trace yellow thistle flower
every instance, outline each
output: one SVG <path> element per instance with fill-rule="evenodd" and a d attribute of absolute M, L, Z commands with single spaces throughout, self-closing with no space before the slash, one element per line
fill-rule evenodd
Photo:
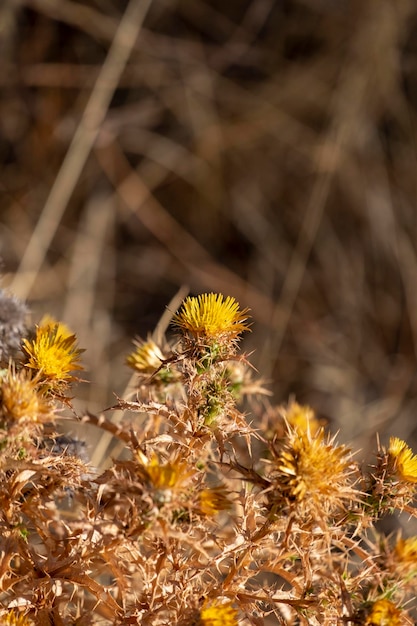
<path fill-rule="evenodd" d="M 188 331 L 193 337 L 217 338 L 226 337 L 229 339 L 234 339 L 242 332 L 249 329 L 248 325 L 244 322 L 248 319 L 248 309 L 239 310 L 239 304 L 234 298 L 229 296 L 225 298 L 222 294 L 209 293 L 200 295 L 196 297 L 188 297 L 183 303 L 179 311 L 173 318 L 173 323 L 184 331 Z"/>
<path fill-rule="evenodd" d="M 0 409 L 1 415 L 6 421 L 19 422 L 23 421 L 38 422 L 43 422 L 51 419 L 53 410 L 47 401 L 39 393 L 38 385 L 36 380 L 31 378 L 29 372 L 22 370 L 17 372 L 11 367 L 0 382 Z"/>
<path fill-rule="evenodd" d="M 148 339 L 146 342 L 139 340 L 135 342 L 136 348 L 131 354 L 129 354 L 126 360 L 128 365 L 133 369 L 139 372 L 151 374 L 160 367 L 165 358 L 157 344 L 152 339 Z"/>
<path fill-rule="evenodd" d="M 402 626 L 403 622 L 403 612 L 395 606 L 392 602 L 382 599 L 384 600 L 377 600 L 372 606 L 365 623 L 366 626 Z"/>
<path fill-rule="evenodd" d="M 406 578 L 409 580 L 414 579 L 417 574 L 417 535 L 406 539 L 400 538 L 396 544 L 394 553 L 395 557 L 395 568 L 403 580 Z"/>
<path fill-rule="evenodd" d="M 397 542 L 395 549 L 395 553 L 398 560 L 403 563 L 409 563 L 417 567 L 417 535 L 409 538 L 405 539 L 400 538 Z"/>
<path fill-rule="evenodd" d="M 231 504 L 227 496 L 227 491 L 221 486 L 202 489 L 199 495 L 199 506 L 200 510 L 204 515 L 211 516 L 215 515 L 221 511 L 229 509 Z"/>
<path fill-rule="evenodd" d="M 145 479 L 154 490 L 154 495 L 155 501 L 159 504 L 165 504 L 172 500 L 173 493 L 181 491 L 184 485 L 193 473 L 190 467 L 185 461 L 177 460 L 169 461 L 166 463 L 161 463 L 155 453 L 149 460 L 143 453 L 139 452 L 137 454 L 140 465 L 140 469 L 143 474 Z"/>
<path fill-rule="evenodd" d="M 321 426 L 319 421 L 316 417 L 312 408 L 306 405 L 301 405 L 293 401 L 289 403 L 288 407 L 280 407 L 280 413 L 292 428 L 302 433 L 307 431 L 314 435 L 320 430 Z"/>
<path fill-rule="evenodd" d="M 314 505 L 318 510 L 334 509 L 344 498 L 351 497 L 353 491 L 349 485 L 350 465 L 350 451 L 343 446 L 335 446 L 333 440 L 324 440 L 323 430 L 314 435 L 308 432 L 302 433 L 296 430 L 291 430 L 286 443 L 277 460 L 278 475 L 276 479 L 278 489 L 291 501 L 296 500 L 300 502 L 306 499 L 310 505 Z"/>
<path fill-rule="evenodd" d="M 0 626 L 30 626 L 34 623 L 28 617 L 23 614 L 18 614 L 13 611 L 9 611 L 5 614 L 0 616 Z"/>
<path fill-rule="evenodd" d="M 156 456 L 154 456 L 149 463 L 146 469 L 153 486 L 158 489 L 171 489 L 177 487 L 188 478 L 189 474 L 187 471 L 187 464 L 179 461 L 169 462 L 165 464 L 160 464 Z"/>
<path fill-rule="evenodd" d="M 77 378 L 71 375 L 73 371 L 83 369 L 78 360 L 83 351 L 77 348 L 75 335 L 68 335 L 68 328 L 59 323 L 42 325 L 36 328 L 36 334 L 33 340 L 24 340 L 22 348 L 26 358 L 25 366 L 35 372 L 41 384 L 45 386 L 47 390 L 54 392 L 60 392 Z"/>
<path fill-rule="evenodd" d="M 198 626 L 237 626 L 238 623 L 237 618 L 237 610 L 233 608 L 230 602 L 223 604 L 216 602 L 206 605 L 201 609 L 198 622 Z"/>
<path fill-rule="evenodd" d="M 396 437 L 391 437 L 388 453 L 393 463 L 394 470 L 401 480 L 412 483 L 417 483 L 417 455 L 413 455 L 412 451 L 403 440 Z"/>

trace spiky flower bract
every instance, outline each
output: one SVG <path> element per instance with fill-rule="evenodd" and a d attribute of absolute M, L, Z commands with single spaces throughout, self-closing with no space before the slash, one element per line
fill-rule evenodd
<path fill-rule="evenodd" d="M 195 337 L 214 339 L 219 339 L 223 338 L 234 339 L 242 332 L 249 329 L 249 325 L 245 323 L 248 318 L 248 309 L 240 310 L 238 302 L 234 298 L 229 296 L 225 298 L 222 294 L 208 293 L 210 294 L 202 294 L 196 297 L 188 297 L 183 303 L 180 309 L 173 319 L 173 323 L 181 330 L 186 332 Z"/>
<path fill-rule="evenodd" d="M 19 422 L 27 422 L 40 423 L 52 419 L 53 414 L 53 410 L 51 406 L 40 392 L 38 386 L 36 379 L 31 378 L 30 373 L 26 370 L 16 371 L 14 367 L 10 367 L 0 381 L 0 405 L 1 419 L 8 424 Z"/>
<path fill-rule="evenodd" d="M 84 351 L 77 347 L 77 340 L 75 335 L 69 335 L 67 327 L 57 323 L 48 324 L 37 327 L 34 339 L 25 339 L 22 347 L 25 357 L 24 365 L 36 375 L 46 391 L 54 393 L 62 393 L 70 383 L 77 379 L 70 372 L 84 369 L 79 362 L 80 355 Z"/>
<path fill-rule="evenodd" d="M 335 445 L 334 439 L 327 439 L 321 430 L 314 435 L 308 432 L 301 433 L 296 429 L 290 429 L 288 438 L 275 461 L 276 473 L 274 477 L 278 499 L 283 498 L 289 502 L 297 502 L 307 506 L 310 511 L 329 513 L 342 505 L 343 501 L 352 497 L 352 490 L 350 485 L 351 467 L 351 458 L 350 451 L 344 446 Z"/>
<path fill-rule="evenodd" d="M 400 479 L 406 482 L 417 483 L 417 455 L 413 455 L 412 451 L 403 440 L 396 437 L 391 437 L 388 452 L 390 458 L 393 464 L 394 470 Z"/>
<path fill-rule="evenodd" d="M 403 612 L 390 601 L 385 599 L 381 599 L 374 602 L 372 606 L 365 622 L 365 626 L 404 626 Z"/>
<path fill-rule="evenodd" d="M 230 602 L 223 604 L 215 602 L 211 603 L 206 603 L 201 610 L 198 622 L 197 621 L 198 626 L 237 626 L 238 623 L 237 618 L 237 612 Z"/>

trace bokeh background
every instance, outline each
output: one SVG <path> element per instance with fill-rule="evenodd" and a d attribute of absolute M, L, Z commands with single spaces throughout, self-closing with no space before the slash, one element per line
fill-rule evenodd
<path fill-rule="evenodd" d="M 2 284 L 28 302 L 35 323 L 47 312 L 68 323 L 78 333 L 90 384 L 81 386 L 82 402 L 92 410 L 104 408 L 122 393 L 130 375 L 123 363 L 134 336 L 152 332 L 171 301 L 178 304 L 181 294 L 212 291 L 234 296 L 243 307 L 250 307 L 254 325 L 243 346 L 273 393 L 272 402 L 283 403 L 292 396 L 313 406 L 342 440 L 360 449 L 363 457 L 376 448 L 376 432 L 384 443 L 393 434 L 415 445 L 417 440 L 417 5 L 415 0 L 62 0 L 3 0 L 0 7 L 0 160 Z"/>

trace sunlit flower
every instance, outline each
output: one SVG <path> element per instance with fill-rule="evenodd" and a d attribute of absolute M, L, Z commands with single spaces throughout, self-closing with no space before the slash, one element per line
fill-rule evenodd
<path fill-rule="evenodd" d="M 417 455 L 413 455 L 412 451 L 403 440 L 396 437 L 391 437 L 388 452 L 390 458 L 393 463 L 394 470 L 402 481 L 417 483 Z"/>
<path fill-rule="evenodd" d="M 73 381 L 78 379 L 70 374 L 74 371 L 83 369 L 79 361 L 80 354 L 84 351 L 77 347 L 75 335 L 68 335 L 68 328 L 58 323 L 37 326 L 35 338 L 31 340 L 24 340 L 22 348 L 26 358 L 25 366 L 34 372 L 42 384 L 47 390 L 59 393 Z"/>
<path fill-rule="evenodd" d="M 200 295 L 196 297 L 188 297 L 183 303 L 179 311 L 173 318 L 173 323 L 183 331 L 188 331 L 191 335 L 196 337 L 217 338 L 224 336 L 230 339 L 236 338 L 242 332 L 249 329 L 248 324 L 245 323 L 248 318 L 248 309 L 240 310 L 238 302 L 234 298 L 229 296 L 225 298 L 222 294 L 209 293 Z"/>
<path fill-rule="evenodd" d="M 24 370 L 16 372 L 14 368 L 10 368 L 0 381 L 0 405 L 1 417 L 7 422 L 19 422 L 23 421 L 38 422 L 43 422 L 52 418 L 52 408 L 42 395 L 40 394 L 36 380 L 32 379 L 28 371 Z"/>
<path fill-rule="evenodd" d="M 399 609 L 391 602 L 388 600 L 383 599 L 374 602 L 368 615 L 365 624 L 367 626 L 402 626 L 404 622 L 403 619 L 403 612 Z"/>
<path fill-rule="evenodd" d="M 278 491 L 290 501 L 307 501 L 310 507 L 314 506 L 319 510 L 328 510 L 340 505 L 342 500 L 352 496 L 349 477 L 351 473 L 350 462 L 350 451 L 343 446 L 334 446 L 334 440 L 325 440 L 323 431 L 319 431 L 315 436 L 308 432 L 302 433 L 296 430 L 291 430 L 285 444 L 276 461 L 278 473 L 275 479 Z"/>
<path fill-rule="evenodd" d="M 221 511 L 229 509 L 231 504 L 227 496 L 227 491 L 221 486 L 202 489 L 199 494 L 199 507 L 201 512 L 207 516 L 211 516 L 215 515 Z"/>
<path fill-rule="evenodd" d="M 237 626 L 238 623 L 237 618 L 237 610 L 233 608 L 232 604 L 230 602 L 223 604 L 216 602 L 205 604 L 201 610 L 199 619 L 197 623 L 200 626 Z"/>

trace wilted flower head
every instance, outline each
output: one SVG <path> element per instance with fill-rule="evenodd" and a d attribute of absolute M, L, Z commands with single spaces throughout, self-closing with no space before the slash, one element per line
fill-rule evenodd
<path fill-rule="evenodd" d="M 26 358 L 25 366 L 35 373 L 45 389 L 52 392 L 60 393 L 73 381 L 78 379 L 70 374 L 74 371 L 83 369 L 79 361 L 80 354 L 84 351 L 77 347 L 76 335 L 68 334 L 68 328 L 60 323 L 47 324 L 36 327 L 36 334 L 34 339 L 25 339 L 22 348 Z"/>
<path fill-rule="evenodd" d="M 179 311 L 173 318 L 173 323 L 183 331 L 187 332 L 194 337 L 198 337 L 218 340 L 222 338 L 235 339 L 242 332 L 250 328 L 245 322 L 248 318 L 248 309 L 240 310 L 238 302 L 234 298 L 229 296 L 225 298 L 222 294 L 209 293 L 200 295 L 196 297 L 188 297 L 183 303 Z"/>
<path fill-rule="evenodd" d="M 126 360 L 128 365 L 133 369 L 141 373 L 151 374 L 160 367 L 165 358 L 157 344 L 152 339 L 148 339 L 146 342 L 141 340 L 135 341 L 136 350 L 129 354 Z"/>
<path fill-rule="evenodd" d="M 383 599 L 375 601 L 372 606 L 365 622 L 365 626 L 404 626 L 404 621 L 403 612 L 399 609 L 391 602 L 388 600 Z"/>
<path fill-rule="evenodd" d="M 136 349 L 127 356 L 126 361 L 127 365 L 134 370 L 149 383 L 167 386 L 178 381 L 180 375 L 173 364 L 163 364 L 168 360 L 160 348 L 150 337 L 147 341 L 137 340 L 135 342 Z"/>

